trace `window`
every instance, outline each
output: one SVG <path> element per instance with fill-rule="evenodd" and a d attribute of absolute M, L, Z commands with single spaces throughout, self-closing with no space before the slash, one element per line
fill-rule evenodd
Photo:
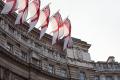
<path fill-rule="evenodd" d="M 66 56 L 62 54 L 60 54 L 60 58 L 65 59 Z"/>
<path fill-rule="evenodd" d="M 7 47 L 6 45 L 7 50 L 12 51 L 13 51 L 13 45 L 11 43 L 7 42 Z"/>
<path fill-rule="evenodd" d="M 114 80 L 112 76 L 108 76 L 107 75 L 106 80 Z"/>
<path fill-rule="evenodd" d="M 60 72 L 61 72 L 61 76 L 64 77 L 66 76 L 66 69 L 62 68 Z"/>
<path fill-rule="evenodd" d="M 86 80 L 86 76 L 84 72 L 80 72 L 80 79 L 78 80 Z"/>
<path fill-rule="evenodd" d="M 21 39 L 21 35 L 19 31 L 18 33 L 17 31 L 16 36 L 18 39 Z"/>
<path fill-rule="evenodd" d="M 54 73 L 54 66 L 50 64 L 48 66 L 48 72 L 53 73 Z"/>
<path fill-rule="evenodd" d="M 1 33 L 4 38 L 6 38 L 6 34 L 5 33 Z"/>
<path fill-rule="evenodd" d="M 41 48 L 43 46 L 39 45 L 41 44 L 35 43 L 35 47 L 37 48 Z"/>
<path fill-rule="evenodd" d="M 107 64 L 103 64 L 103 68 L 106 69 L 108 68 Z"/>
<path fill-rule="evenodd" d="M 35 46 L 34 41 L 30 39 L 29 38 L 28 42 L 31 46 Z"/>
<path fill-rule="evenodd" d="M 35 65 L 39 65 L 39 60 L 35 58 L 32 58 L 32 63 Z"/>
<path fill-rule="evenodd" d="M 26 36 L 22 35 L 21 34 L 21 39 L 26 42 L 28 41 L 28 38 Z"/>
<path fill-rule="evenodd" d="M 22 54 L 21 55 L 21 51 L 17 50 L 15 50 L 14 55 L 18 56 L 20 58 Z"/>
<path fill-rule="evenodd" d="M 95 80 L 100 80 L 99 76 L 95 76 Z"/>
<path fill-rule="evenodd" d="M 54 51 L 53 53 L 53 56 L 56 60 L 57 56 L 57 55 Z"/>
<path fill-rule="evenodd" d="M 4 69 L 3 76 L 3 80 L 9 80 L 10 72 L 8 69 Z"/>
<path fill-rule="evenodd" d="M 22 56 L 21 54 L 21 56 L 23 59 L 27 59 L 27 53 L 23 51 L 21 51 Z"/>
<path fill-rule="evenodd" d="M 15 44 L 17 45 L 15 46 L 20 47 L 20 44 L 18 43 Z"/>
<path fill-rule="evenodd" d="M 15 31 L 13 27 L 9 26 L 9 29 L 10 33 L 14 34 L 14 30 Z"/>

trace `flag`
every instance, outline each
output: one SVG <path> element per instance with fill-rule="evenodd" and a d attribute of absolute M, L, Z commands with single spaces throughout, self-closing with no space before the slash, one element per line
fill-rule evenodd
<path fill-rule="evenodd" d="M 44 20 L 42 21 L 44 21 L 41 27 L 40 39 L 43 37 L 48 27 L 49 21 L 50 11 L 49 4 L 44 8 L 43 8 L 41 12 L 45 13 L 42 15 L 40 15 L 40 20 L 41 19 L 43 19 L 41 17 L 44 17 Z"/>
<path fill-rule="evenodd" d="M 69 19 L 67 17 L 66 20 L 64 22 L 64 45 L 63 49 L 65 49 L 70 46 L 72 46 L 72 42 L 71 33 L 71 23 Z"/>
<path fill-rule="evenodd" d="M 30 21 L 29 23 L 30 27 L 28 31 L 29 32 L 34 28 L 38 21 L 40 13 L 40 0 L 33 0 L 29 5 L 29 11 L 32 15 L 32 17 L 31 15 L 29 19 Z"/>
<path fill-rule="evenodd" d="M 64 27 L 63 22 L 62 20 L 58 27 L 58 33 L 59 31 L 58 36 L 58 40 L 64 36 Z"/>
<path fill-rule="evenodd" d="M 23 0 L 18 2 L 20 3 L 18 4 L 21 4 L 21 6 L 19 6 L 18 10 L 18 14 L 16 19 L 15 24 L 21 24 L 25 22 L 28 14 L 28 6 L 29 0 Z"/>
<path fill-rule="evenodd" d="M 59 25 L 61 24 L 62 20 L 61 14 L 59 12 L 59 11 L 55 13 L 51 18 L 51 22 L 53 26 L 52 25 L 53 29 L 52 31 L 53 33 L 52 45 L 55 44 L 58 39 L 59 31 Z"/>
<path fill-rule="evenodd" d="M 56 20 L 58 23 L 57 25 L 59 26 L 58 27 L 55 31 L 53 31 L 53 34 L 54 32 L 59 31 L 57 32 L 58 34 L 56 41 L 59 40 L 64 35 L 63 21 L 62 18 L 60 14 L 58 14 L 59 17 L 58 18 L 56 18 Z M 60 15 L 60 16 L 59 15 Z"/>
<path fill-rule="evenodd" d="M 1 12 L 1 14 L 9 14 L 15 12 L 17 9 L 17 0 L 3 0 L 4 4 L 5 3 L 4 7 Z"/>

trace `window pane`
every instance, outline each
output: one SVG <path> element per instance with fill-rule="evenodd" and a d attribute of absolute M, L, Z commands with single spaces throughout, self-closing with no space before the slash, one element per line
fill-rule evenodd
<path fill-rule="evenodd" d="M 36 48 L 41 48 L 42 46 L 40 44 L 36 43 L 34 43 Z"/>
<path fill-rule="evenodd" d="M 99 76 L 97 76 L 96 75 L 95 80 L 100 80 Z"/>
<path fill-rule="evenodd" d="M 36 65 L 39 65 L 39 60 L 35 59 L 36 58 L 32 58 L 32 63 Z"/>
<path fill-rule="evenodd" d="M 50 64 L 49 64 L 48 68 L 48 72 L 53 73 L 54 71 L 54 66 Z"/>
<path fill-rule="evenodd" d="M 6 46 L 9 51 L 12 51 L 13 49 L 13 45 L 12 44 L 7 42 L 7 46 Z"/>
<path fill-rule="evenodd" d="M 26 53 L 23 51 L 21 51 L 22 55 L 21 56 L 22 58 L 27 59 L 27 53 Z"/>
<path fill-rule="evenodd" d="M 66 75 L 66 69 L 61 69 L 61 76 L 65 77 Z"/>
<path fill-rule="evenodd" d="M 28 38 L 26 36 L 22 35 L 21 34 L 21 39 L 26 42 L 28 41 Z"/>
<path fill-rule="evenodd" d="M 13 27 L 9 26 L 9 29 L 10 33 L 14 34 L 14 30 L 15 31 Z"/>
<path fill-rule="evenodd" d="M 86 80 L 85 75 L 85 73 L 84 72 L 80 72 L 80 80 Z"/>

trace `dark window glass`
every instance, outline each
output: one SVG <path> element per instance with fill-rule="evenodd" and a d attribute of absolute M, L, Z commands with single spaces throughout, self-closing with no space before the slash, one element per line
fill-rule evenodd
<path fill-rule="evenodd" d="M 84 72 L 80 72 L 80 79 L 78 80 L 86 80 L 86 76 Z"/>
<path fill-rule="evenodd" d="M 54 73 L 54 66 L 50 64 L 48 66 L 48 72 L 53 73 Z"/>
<path fill-rule="evenodd" d="M 13 45 L 11 43 L 7 42 L 7 48 L 9 51 L 13 51 Z"/>
<path fill-rule="evenodd" d="M 100 80 L 99 76 L 95 76 L 95 80 Z"/>
<path fill-rule="evenodd" d="M 66 56 L 62 54 L 60 54 L 60 58 L 65 59 Z"/>
<path fill-rule="evenodd" d="M 21 57 L 25 59 L 27 59 L 27 53 L 23 51 L 21 51 L 21 55 L 22 53 Z"/>
<path fill-rule="evenodd" d="M 64 77 L 66 76 L 66 69 L 62 68 L 60 72 L 61 72 L 61 76 Z"/>
<path fill-rule="evenodd" d="M 39 60 L 34 58 L 32 58 L 32 63 L 36 65 L 39 65 Z"/>
<path fill-rule="evenodd" d="M 14 34 L 15 29 L 13 27 L 9 26 L 9 29 L 10 33 Z"/>
<path fill-rule="evenodd" d="M 28 38 L 26 36 L 22 35 L 21 34 L 21 39 L 26 42 L 28 41 Z"/>
<path fill-rule="evenodd" d="M 15 44 L 17 45 L 15 46 L 20 47 L 20 44 L 18 43 Z"/>
<path fill-rule="evenodd" d="M 6 34 L 4 33 L 2 33 L 2 35 L 5 39 L 6 38 Z"/>
<path fill-rule="evenodd" d="M 37 48 L 41 48 L 43 46 L 39 45 L 41 44 L 35 43 L 35 47 Z"/>

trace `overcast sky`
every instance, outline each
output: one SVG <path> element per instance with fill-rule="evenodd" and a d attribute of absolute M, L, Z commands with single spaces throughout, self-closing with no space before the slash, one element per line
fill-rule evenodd
<path fill-rule="evenodd" d="M 59 8 L 60 10 L 60 12 L 63 18 L 63 19 L 68 16 L 69 16 L 70 20 L 71 20 L 72 28 L 72 36 L 80 39 L 87 42 L 92 45 L 90 49 L 89 48 L 89 52 L 91 55 L 92 60 L 99 61 L 106 61 L 109 55 L 110 56 L 114 56 L 116 60 L 120 62 L 120 0 L 41 0 L 42 4 L 41 3 L 41 8 L 50 2 L 51 2 L 50 9 L 51 7 L 51 15 L 57 11 Z"/>

